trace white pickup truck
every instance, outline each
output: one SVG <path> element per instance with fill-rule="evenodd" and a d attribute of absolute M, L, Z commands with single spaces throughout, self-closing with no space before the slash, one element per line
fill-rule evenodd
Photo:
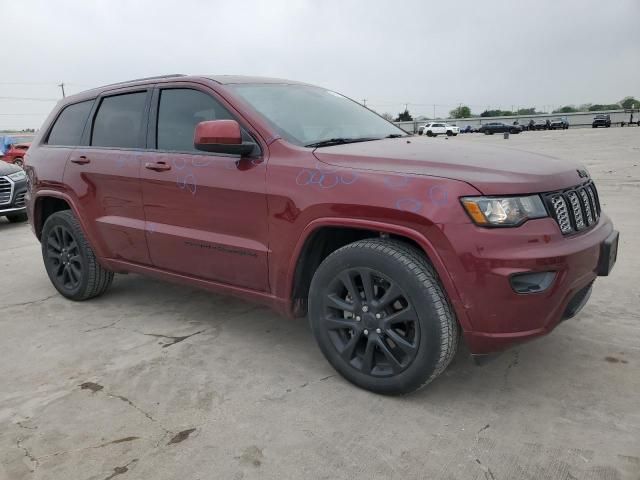
<path fill-rule="evenodd" d="M 434 122 L 425 124 L 422 128 L 422 131 L 425 135 L 430 136 L 436 136 L 440 134 L 445 134 L 448 136 L 454 136 L 458 135 L 459 131 L 459 127 L 441 122 Z"/>

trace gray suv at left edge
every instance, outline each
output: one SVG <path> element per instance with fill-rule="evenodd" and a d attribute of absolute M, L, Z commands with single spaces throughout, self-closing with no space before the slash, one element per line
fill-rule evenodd
<path fill-rule="evenodd" d="M 27 220 L 25 201 L 25 196 L 27 192 L 27 177 L 24 171 L 18 166 L 0 161 L 0 217 L 5 216 L 11 222 L 22 222 Z"/>

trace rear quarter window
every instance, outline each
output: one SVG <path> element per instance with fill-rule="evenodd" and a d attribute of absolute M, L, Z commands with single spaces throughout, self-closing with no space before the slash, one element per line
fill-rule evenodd
<path fill-rule="evenodd" d="M 74 146 L 79 144 L 84 128 L 93 104 L 93 100 L 89 100 L 65 107 L 56 120 L 50 132 L 46 143 L 49 145 Z"/>
<path fill-rule="evenodd" d="M 143 148 L 143 129 L 147 91 L 105 97 L 102 101 L 97 112 L 93 125 L 91 145 L 101 147 L 130 148 Z"/>

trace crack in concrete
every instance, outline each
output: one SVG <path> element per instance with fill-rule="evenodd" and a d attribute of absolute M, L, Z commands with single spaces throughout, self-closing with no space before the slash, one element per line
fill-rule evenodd
<path fill-rule="evenodd" d="M 101 330 L 106 329 L 113 327 L 119 323 L 123 318 L 121 318 L 108 325 L 87 329 L 89 330 L 84 330 L 83 333 L 87 333 Z"/>
<path fill-rule="evenodd" d="M 25 306 L 40 303 L 42 303 L 55 297 L 56 297 L 60 296 L 58 294 L 54 294 L 47 297 L 40 299 L 24 302 L 20 303 L 10 304 L 2 306 L 4 308 L 10 308 L 14 307 Z"/>
<path fill-rule="evenodd" d="M 69 450 L 57 452 L 41 456 L 36 460 L 40 460 L 67 454 L 73 453 L 77 453 L 89 450 L 103 448 L 110 445 L 118 444 L 133 441 L 138 440 L 142 437 L 130 436 L 96 445 L 91 446 L 73 450 Z"/>
<path fill-rule="evenodd" d="M 114 472 L 103 480 L 110 480 L 118 476 L 128 472 L 129 468 L 129 466 L 137 462 L 138 460 L 139 459 L 134 459 L 125 465 L 121 467 L 114 467 L 113 471 Z"/>
<path fill-rule="evenodd" d="M 485 480 L 496 480 L 496 479 L 493 473 L 489 467 L 482 464 L 482 463 L 477 457 L 475 460 L 476 462 L 480 467 L 484 474 L 485 478 Z"/>
<path fill-rule="evenodd" d="M 177 337 L 175 336 L 164 335 L 151 333 L 142 333 L 143 335 L 148 336 L 167 339 L 172 341 L 169 343 L 164 343 L 162 347 L 166 348 L 181 342 L 196 335 L 200 334 L 206 331 L 206 329 L 199 331 L 189 335 Z"/>
<path fill-rule="evenodd" d="M 24 456 L 30 460 L 33 466 L 34 467 L 29 470 L 33 473 L 39 466 L 39 462 L 37 458 L 32 455 L 28 448 L 27 448 L 22 445 L 22 440 L 21 438 L 16 440 L 17 447 L 24 451 Z"/>

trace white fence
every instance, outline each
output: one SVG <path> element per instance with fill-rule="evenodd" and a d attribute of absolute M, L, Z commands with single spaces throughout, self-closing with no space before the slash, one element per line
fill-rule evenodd
<path fill-rule="evenodd" d="M 593 119 L 597 114 L 609 114 L 612 126 L 622 126 L 620 124 L 629 122 L 631 113 L 622 109 L 617 110 L 608 110 L 593 112 L 583 112 L 560 114 L 550 114 L 507 116 L 495 117 L 478 117 L 459 119 L 450 119 L 436 120 L 439 121 L 454 124 L 462 128 L 467 125 L 474 127 L 478 127 L 484 123 L 495 122 L 502 122 L 508 124 L 513 124 L 516 120 L 521 125 L 527 125 L 531 119 L 537 122 L 556 119 L 557 118 L 565 118 L 568 122 L 570 128 L 581 127 L 591 127 Z M 393 122 L 398 126 L 409 133 L 417 133 L 419 127 L 430 121 L 412 121 L 410 122 Z M 640 114 L 636 108 L 633 114 L 633 121 L 636 122 L 640 120 Z"/>

